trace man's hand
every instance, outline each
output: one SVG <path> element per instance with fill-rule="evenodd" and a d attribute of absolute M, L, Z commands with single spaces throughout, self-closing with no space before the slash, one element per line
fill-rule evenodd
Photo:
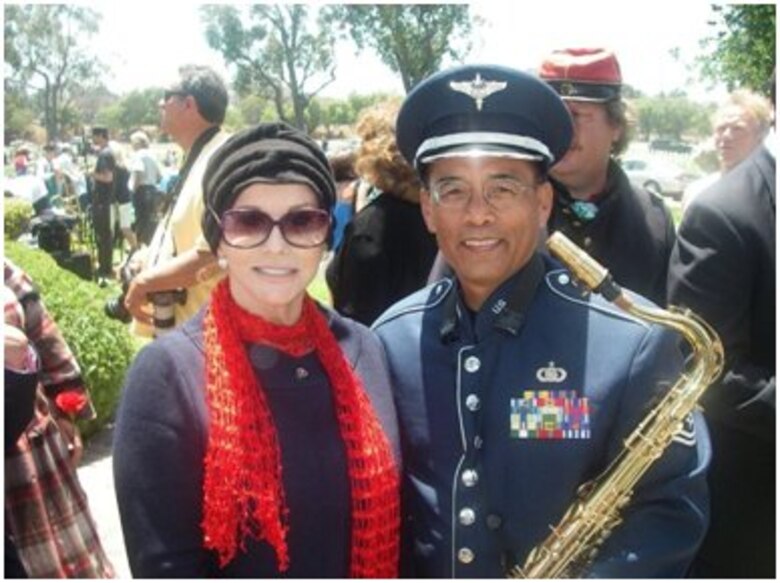
<path fill-rule="evenodd" d="M 152 315 L 149 309 L 149 304 L 147 297 L 148 292 L 154 291 L 151 287 L 147 278 L 148 270 L 144 270 L 137 274 L 130 282 L 124 302 L 124 306 L 133 317 L 140 322 L 153 326 L 153 320 Z"/>

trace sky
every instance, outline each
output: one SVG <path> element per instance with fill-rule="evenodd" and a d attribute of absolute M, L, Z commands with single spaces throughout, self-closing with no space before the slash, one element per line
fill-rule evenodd
<path fill-rule="evenodd" d="M 535 70 L 545 55 L 557 48 L 580 46 L 605 46 L 615 50 L 621 65 L 624 82 L 650 95 L 684 88 L 692 99 L 714 102 L 725 94 L 722 87 L 711 88 L 699 82 L 685 69 L 700 52 L 698 41 L 709 34 L 710 2 L 699 0 L 621 2 L 596 0 L 572 2 L 556 0 L 511 0 L 495 1 L 479 0 L 471 3 L 472 12 L 484 19 L 484 25 L 475 30 L 472 51 L 466 61 L 472 63 L 492 63 L 527 70 Z M 175 77 L 177 68 L 183 63 L 201 63 L 213 66 L 230 80 L 231 74 L 220 54 L 209 48 L 205 40 L 197 4 L 162 0 L 150 5 L 130 1 L 92 4 L 103 15 L 100 33 L 91 43 L 110 67 L 113 74 L 105 81 L 110 90 L 121 93 L 150 86 L 162 86 Z M 344 97 L 351 92 L 365 93 L 384 91 L 403 94 L 402 82 L 370 51 L 358 52 L 350 42 L 342 42 L 336 49 L 336 81 L 321 92 L 323 96 Z M 672 57 L 672 49 L 679 49 L 679 60 Z"/>

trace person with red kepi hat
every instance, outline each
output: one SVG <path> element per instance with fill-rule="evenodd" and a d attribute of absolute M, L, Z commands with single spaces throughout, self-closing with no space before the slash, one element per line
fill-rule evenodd
<path fill-rule="evenodd" d="M 626 103 L 621 98 L 622 74 L 614 52 L 601 48 L 569 48 L 553 51 L 542 63 L 538 73 L 561 97 L 569 110 L 574 124 L 574 137 L 566 154 L 550 171 L 555 194 L 554 208 L 548 223 L 549 232 L 561 231 L 609 269 L 616 281 L 660 305 L 665 305 L 665 291 L 668 263 L 674 241 L 674 228 L 671 215 L 660 197 L 639 185 L 631 183 L 616 159 L 627 147 L 629 141 Z"/>

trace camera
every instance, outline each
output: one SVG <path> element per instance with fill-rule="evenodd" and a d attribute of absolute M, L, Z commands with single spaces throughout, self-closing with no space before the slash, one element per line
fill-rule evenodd
<path fill-rule="evenodd" d="M 148 293 L 147 298 L 152 303 L 153 309 L 153 320 L 156 336 L 165 331 L 175 326 L 175 304 L 183 305 L 186 301 L 187 295 L 186 289 L 177 289 Z"/>
<path fill-rule="evenodd" d="M 127 324 L 132 321 L 132 316 L 125 307 L 124 302 L 126 295 L 128 291 L 130 282 L 134 275 L 133 271 L 130 266 L 130 257 L 120 269 L 120 276 L 122 291 L 120 295 L 107 301 L 104 306 L 104 312 L 109 318 L 118 320 L 123 323 Z"/>
<path fill-rule="evenodd" d="M 175 326 L 175 304 L 183 305 L 186 301 L 187 295 L 186 289 L 176 289 L 147 293 L 147 300 L 153 305 L 153 320 L 156 336 Z M 104 306 L 104 311 L 108 317 L 129 324 L 132 320 L 132 316 L 126 308 L 124 303 L 131 281 L 135 274 L 130 265 L 130 257 L 120 269 L 120 276 L 122 287 L 122 293 L 118 296 L 107 301 Z"/>

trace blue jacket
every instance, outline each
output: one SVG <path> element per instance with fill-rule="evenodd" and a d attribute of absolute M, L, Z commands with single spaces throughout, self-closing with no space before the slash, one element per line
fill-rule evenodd
<path fill-rule="evenodd" d="M 134 577 L 242 577 L 263 578 L 279 576 L 274 550 L 267 543 L 248 538 L 245 552 L 241 552 L 223 569 L 218 568 L 215 554 L 203 549 L 202 514 L 204 459 L 208 433 L 208 420 L 204 388 L 203 310 L 196 317 L 143 349 L 128 373 L 120 405 L 114 442 L 114 471 L 117 497 L 129 562 Z M 315 353 L 296 358 L 262 345 L 247 345 L 248 354 L 256 374 L 260 376 L 275 423 L 282 460 L 282 476 L 289 513 L 288 545 L 291 567 L 283 575 L 294 578 L 349 576 L 350 502 L 346 454 L 336 418 L 329 381 Z M 335 337 L 362 382 L 400 464 L 397 424 L 382 347 L 370 330 L 329 310 L 326 314 Z"/>
<path fill-rule="evenodd" d="M 394 305 L 373 325 L 387 352 L 400 424 L 406 481 L 405 545 L 415 577 L 501 577 L 505 571 L 502 563 L 523 561 L 533 547 L 543 540 L 574 499 L 578 485 L 597 476 L 622 449 L 622 440 L 638 425 L 661 382 L 671 384 L 681 375 L 680 337 L 664 328 L 636 320 L 596 296 L 583 297 L 566 270 L 552 260 L 536 255 L 528 265 L 499 287 L 476 314 L 468 313 L 452 280 L 442 280 Z M 705 474 L 710 455 L 706 430 L 699 414 L 641 481 L 621 524 L 607 541 L 587 575 L 601 577 L 682 577 L 706 530 L 708 514 Z"/>

